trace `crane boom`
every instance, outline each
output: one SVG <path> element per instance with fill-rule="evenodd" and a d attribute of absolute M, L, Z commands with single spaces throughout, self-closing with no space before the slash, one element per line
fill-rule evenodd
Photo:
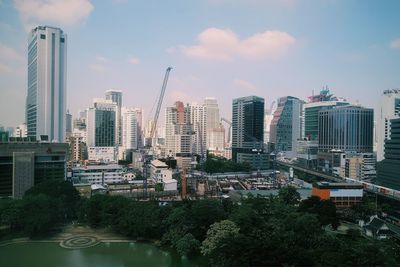
<path fill-rule="evenodd" d="M 154 114 L 153 124 L 151 128 L 150 136 L 151 140 L 153 140 L 155 133 L 157 125 L 157 123 L 164 96 L 168 80 L 170 71 L 172 70 L 172 67 L 168 67 L 166 70 L 163 83 L 161 90 L 160 96 L 159 97 L 155 115 Z"/>

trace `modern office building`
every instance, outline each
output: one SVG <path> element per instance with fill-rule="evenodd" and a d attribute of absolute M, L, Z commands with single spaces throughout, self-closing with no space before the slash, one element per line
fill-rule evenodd
<path fill-rule="evenodd" d="M 192 124 L 194 132 L 193 136 L 192 153 L 199 155 L 203 154 L 205 158 L 207 146 L 207 110 L 210 109 L 214 112 L 216 108 L 208 108 L 204 105 L 200 105 L 193 103 L 189 105 L 190 111 L 190 123 Z"/>
<path fill-rule="evenodd" d="M 116 138 L 116 110 L 117 108 L 115 103 L 110 100 L 98 99 L 94 99 L 94 107 L 89 108 L 87 111 L 86 127 L 87 131 L 87 143 L 88 147 L 94 146 L 99 147 L 113 147 L 117 145 Z"/>
<path fill-rule="evenodd" d="M 222 126 L 218 128 L 212 128 L 208 130 L 207 135 L 209 141 L 208 148 L 208 152 L 213 155 L 218 156 L 225 157 L 225 130 Z"/>
<path fill-rule="evenodd" d="M 218 104 L 216 99 L 212 97 L 206 97 L 204 101 L 205 113 L 207 114 L 206 123 L 206 130 L 210 129 L 217 128 L 220 126 L 220 117 Z"/>
<path fill-rule="evenodd" d="M 249 96 L 247 97 L 233 99 L 232 108 L 232 160 L 239 163 L 249 163 L 255 169 L 263 169 L 268 167 L 268 155 L 264 153 L 263 147 L 264 115 L 264 99 L 256 96 Z"/>
<path fill-rule="evenodd" d="M 135 108 L 122 108 L 122 145 L 125 150 L 130 150 L 134 149 L 135 150 L 139 149 L 140 145 L 141 133 L 141 128 L 140 128 L 142 117 L 142 110 Z"/>
<path fill-rule="evenodd" d="M 32 30 L 29 37 L 28 54 L 28 85 L 26 103 L 26 113 L 27 135 L 40 140 L 41 135 L 46 135 L 50 141 L 64 142 L 66 127 L 65 123 L 66 109 L 66 65 L 67 37 L 61 29 L 47 26 L 39 26 Z"/>
<path fill-rule="evenodd" d="M 106 161 L 117 161 L 117 148 L 118 147 L 117 138 L 116 123 L 117 105 L 111 100 L 99 99 L 95 99 L 93 107 L 88 109 L 86 123 L 87 134 L 86 139 L 87 143 L 89 160 L 107 159 Z M 115 157 L 110 160 L 110 155 L 115 155 Z"/>
<path fill-rule="evenodd" d="M 373 116 L 374 112 L 373 109 L 356 106 L 344 106 L 320 111 L 319 114 L 319 130 L 318 134 L 319 144 L 319 151 L 324 152 L 330 152 L 331 150 L 352 151 L 359 153 L 373 153 Z"/>
<path fill-rule="evenodd" d="M 270 142 L 275 143 L 275 148 L 277 152 L 287 152 L 286 155 L 293 157 L 297 154 L 297 140 L 301 138 L 301 131 L 302 127 L 301 122 L 301 114 L 303 102 L 299 98 L 288 96 L 278 99 L 277 108 L 274 113 L 273 118 L 270 125 Z"/>
<path fill-rule="evenodd" d="M 390 123 L 392 119 L 400 118 L 400 89 L 393 89 L 391 90 L 386 90 L 384 91 L 380 101 L 379 106 L 377 117 L 376 133 L 377 135 L 377 161 L 380 161 L 384 159 L 384 147 L 385 141 L 390 139 L 391 123 Z"/>
<path fill-rule="evenodd" d="M 121 112 L 122 104 L 122 90 L 117 90 L 111 89 L 106 91 L 106 100 L 110 100 L 117 105 L 115 112 L 116 112 L 116 141 L 118 145 L 122 145 L 122 116 Z"/>
<path fill-rule="evenodd" d="M 357 106 L 338 106 L 331 109 L 322 110 L 319 112 L 318 133 L 318 167 L 324 171 L 333 173 L 335 169 L 341 167 L 342 154 L 350 152 L 355 153 L 373 153 L 373 109 L 365 108 Z"/>
<path fill-rule="evenodd" d="M 377 181 L 380 185 L 394 189 L 400 190 L 400 118 L 396 119 L 392 119 L 390 122 L 391 127 L 390 138 L 385 140 L 384 149 L 384 160 L 378 163 L 378 168 Z"/>
<path fill-rule="evenodd" d="M 31 142 L 26 140 L 19 142 L 9 141 L 11 142 L 0 143 L 0 197 L 5 197 L 22 198 L 25 192 L 33 186 L 45 180 L 52 179 L 66 179 L 66 162 L 68 155 L 68 144 L 64 143 L 49 143 Z"/>

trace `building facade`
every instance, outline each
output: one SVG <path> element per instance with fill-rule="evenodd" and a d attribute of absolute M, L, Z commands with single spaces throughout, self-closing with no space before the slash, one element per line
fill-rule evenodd
<path fill-rule="evenodd" d="M 64 143 L 45 143 L 25 141 L 23 142 L 14 142 L 0 143 L 0 197 L 5 197 L 22 198 L 25 192 L 33 186 L 45 180 L 52 179 L 66 179 L 66 163 L 68 155 L 68 144 Z"/>
<path fill-rule="evenodd" d="M 297 152 L 297 140 L 301 138 L 301 131 L 302 127 L 301 122 L 301 114 L 303 102 L 297 98 L 292 96 L 282 97 L 283 98 L 278 99 L 277 108 L 274 113 L 273 118 L 270 125 L 270 142 L 275 143 L 275 148 L 277 152 L 289 152 L 286 154 L 294 156 Z"/>
<path fill-rule="evenodd" d="M 400 89 L 393 89 L 391 90 L 386 90 L 384 91 L 379 104 L 376 129 L 377 149 L 377 161 L 383 160 L 385 155 L 384 150 L 385 140 L 389 140 L 391 135 L 390 136 L 391 128 L 391 120 L 393 119 L 400 118 Z"/>
<path fill-rule="evenodd" d="M 166 123 L 165 128 L 166 134 L 165 138 L 166 146 L 166 156 L 170 156 L 174 157 L 178 155 L 189 155 L 189 158 L 192 153 L 192 147 L 194 131 L 190 119 L 191 117 L 190 112 L 191 110 L 189 106 L 184 106 L 183 102 L 177 101 L 173 107 L 166 107 Z"/>
<path fill-rule="evenodd" d="M 249 163 L 255 169 L 263 169 L 268 167 L 268 155 L 264 154 L 263 146 L 264 140 L 263 141 L 264 121 L 264 99 L 256 96 L 249 96 L 240 98 L 234 99 L 232 105 L 232 161 L 239 163 Z"/>
<path fill-rule="evenodd" d="M 26 115 L 27 135 L 40 140 L 41 135 L 46 135 L 50 141 L 55 140 L 62 143 L 65 139 L 66 124 L 65 126 L 66 104 L 66 81 L 67 37 L 61 29 L 47 26 L 39 26 L 32 30 L 29 37 L 28 54 L 28 85 L 26 103 Z"/>
<path fill-rule="evenodd" d="M 396 119 L 392 119 L 390 122 L 391 126 L 390 139 L 386 139 L 384 147 L 385 156 L 384 154 L 384 160 L 378 163 L 378 174 L 377 180 L 380 185 L 394 189 L 400 190 L 400 118 Z"/>
<path fill-rule="evenodd" d="M 340 150 L 344 152 L 349 151 L 353 151 L 359 153 L 373 153 L 373 109 L 365 108 L 357 106 L 344 106 L 320 111 L 319 114 L 318 132 L 319 148 L 319 152 L 329 152 L 333 150 Z"/>

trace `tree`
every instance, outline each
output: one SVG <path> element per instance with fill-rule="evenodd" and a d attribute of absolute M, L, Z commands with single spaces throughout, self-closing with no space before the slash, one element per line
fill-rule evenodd
<path fill-rule="evenodd" d="M 192 234 L 188 233 L 178 240 L 175 246 L 177 250 L 178 253 L 182 256 L 191 256 L 196 254 L 199 250 L 201 244 Z"/>
<path fill-rule="evenodd" d="M 202 242 L 201 251 L 204 256 L 209 256 L 217 252 L 220 247 L 221 246 L 226 244 L 224 242 L 227 238 L 238 235 L 240 228 L 233 222 L 229 220 L 223 220 L 223 221 L 212 224 L 207 232 L 207 238 Z"/>
<path fill-rule="evenodd" d="M 295 187 L 291 186 L 287 186 L 280 189 L 278 193 L 279 200 L 283 203 L 289 205 L 294 205 L 298 204 L 301 198 L 299 193 Z"/>
<path fill-rule="evenodd" d="M 25 197 L 23 200 L 23 207 L 21 211 L 20 218 L 25 233 L 31 237 L 43 235 L 50 233 L 57 220 L 56 207 L 49 196 L 41 194 Z"/>
<path fill-rule="evenodd" d="M 42 182 L 36 185 L 30 189 L 25 193 L 25 196 L 45 195 L 49 197 L 51 202 L 56 206 L 57 214 L 57 222 L 66 222 L 76 218 L 78 213 L 80 202 L 80 197 L 79 193 L 71 183 L 63 180 L 55 179 L 50 179 Z"/>
<path fill-rule="evenodd" d="M 312 196 L 307 199 L 302 201 L 299 206 L 299 212 L 305 212 L 312 213 L 317 215 L 322 226 L 331 224 L 334 229 L 335 229 L 339 226 L 339 222 L 338 217 L 336 211 L 336 207 L 334 203 L 330 200 L 322 200 L 316 196 Z"/>

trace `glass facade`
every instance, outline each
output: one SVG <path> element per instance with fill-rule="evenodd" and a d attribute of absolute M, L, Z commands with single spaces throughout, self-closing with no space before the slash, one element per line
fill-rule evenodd
<path fill-rule="evenodd" d="M 264 99 L 256 96 L 251 96 L 240 98 L 233 100 L 232 111 L 232 159 L 236 162 L 247 162 L 252 164 L 254 168 L 259 168 L 259 153 L 263 153 L 263 141 L 264 119 Z M 265 167 L 265 162 L 261 167 Z M 257 162 L 256 166 L 253 165 Z M 257 150 L 257 152 L 253 151 Z"/>
<path fill-rule="evenodd" d="M 101 110 L 97 109 L 95 112 L 95 146 L 104 147 L 116 146 L 115 145 L 115 126 L 116 120 L 115 111 L 111 110 Z"/>
<path fill-rule="evenodd" d="M 321 110 L 319 113 L 318 127 L 319 143 L 319 152 L 330 152 L 331 150 L 352 151 L 360 153 L 373 153 L 373 109 L 351 106 L 346 106 L 344 107 L 338 107 L 327 110 Z"/>
<path fill-rule="evenodd" d="M 301 136 L 301 131 L 300 114 L 302 103 L 298 98 L 289 96 L 278 99 L 278 105 L 271 123 L 270 130 L 270 142 L 275 143 L 275 147 L 277 151 L 295 151 L 296 142 Z"/>

